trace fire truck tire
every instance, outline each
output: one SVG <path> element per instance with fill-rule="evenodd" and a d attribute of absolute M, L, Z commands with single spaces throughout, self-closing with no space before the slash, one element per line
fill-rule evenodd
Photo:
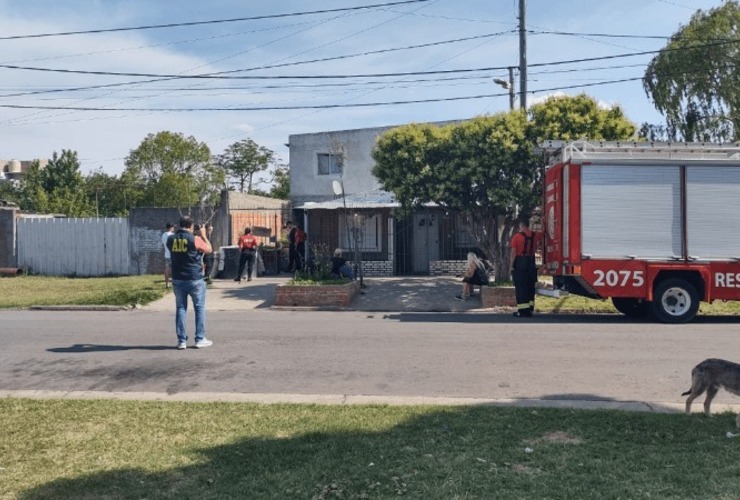
<path fill-rule="evenodd" d="M 630 318 L 646 318 L 649 314 L 649 308 L 650 304 L 647 302 L 632 298 L 620 298 L 614 297 L 611 299 L 615 308 L 621 313 Z"/>
<path fill-rule="evenodd" d="M 652 316 L 658 321 L 666 323 L 683 323 L 691 321 L 696 315 L 698 311 L 700 303 L 699 295 L 696 289 L 692 284 L 685 280 L 680 278 L 670 278 L 659 282 L 655 287 L 653 299 L 650 306 Z"/>

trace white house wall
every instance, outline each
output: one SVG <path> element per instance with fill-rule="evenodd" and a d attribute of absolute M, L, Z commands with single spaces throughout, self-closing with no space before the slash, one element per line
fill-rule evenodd
<path fill-rule="evenodd" d="M 291 197 L 294 207 L 310 201 L 316 202 L 334 199 L 332 181 L 341 179 L 338 174 L 318 175 L 318 154 L 332 154 L 330 144 L 334 141 L 342 145 L 346 152 L 344 173 L 343 178 L 345 194 L 363 193 L 380 188 L 380 184 L 372 174 L 373 162 L 372 151 L 378 136 L 394 127 L 379 127 L 365 129 L 309 134 L 291 135 L 289 139 L 290 153 L 290 177 Z"/>

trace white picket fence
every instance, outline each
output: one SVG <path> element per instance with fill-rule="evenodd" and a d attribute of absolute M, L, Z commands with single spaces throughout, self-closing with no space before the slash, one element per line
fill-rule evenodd
<path fill-rule="evenodd" d="M 34 274 L 70 276 L 130 275 L 129 230 L 128 218 L 50 218 L 20 217 L 17 226 L 17 244 L 18 266 Z"/>

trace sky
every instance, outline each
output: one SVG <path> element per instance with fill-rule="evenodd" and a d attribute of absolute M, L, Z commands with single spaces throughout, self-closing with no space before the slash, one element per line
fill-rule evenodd
<path fill-rule="evenodd" d="M 358 7 L 391 3 L 395 0 L 284 0 L 277 2 L 250 0 L 83 0 L 0 0 L 0 65 L 60 70 L 147 74 L 142 76 L 65 73 L 0 67 L 0 106 L 82 107 L 96 110 L 0 108 L 0 159 L 49 158 L 54 151 L 77 150 L 84 173 L 100 168 L 111 175 L 122 172 L 126 156 L 149 134 L 165 130 L 191 135 L 207 144 L 215 156 L 236 141 L 249 138 L 273 150 L 287 164 L 289 135 L 419 122 L 452 120 L 505 111 L 510 107 L 507 91 L 493 82 L 494 78 L 509 79 L 506 67 L 519 65 L 518 0 L 433 0 L 364 9 Z M 527 45 L 529 104 L 557 93 L 588 93 L 605 106 L 619 105 L 633 122 L 664 123 L 637 80 L 606 84 L 599 83 L 641 77 L 652 56 L 646 55 L 553 65 L 547 63 L 656 50 L 698 10 L 720 6 L 723 0 L 527 0 L 527 29 Z M 246 18 L 258 19 L 175 27 L 60 36 L 7 39 L 12 36 Z M 397 101 L 448 99 L 476 96 L 481 98 L 402 104 Z M 183 76 L 220 73 L 219 78 L 194 79 Z M 275 17 L 279 15 L 321 10 L 333 12 Z M 600 37 L 587 34 L 636 35 L 641 37 Z M 318 106 L 314 109 L 252 109 Z M 574 33 L 559 36 L 548 30 Z"/>

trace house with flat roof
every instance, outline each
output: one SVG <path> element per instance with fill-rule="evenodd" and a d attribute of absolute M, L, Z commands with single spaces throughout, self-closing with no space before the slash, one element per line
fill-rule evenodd
<path fill-rule="evenodd" d="M 311 244 L 331 249 L 339 248 L 350 261 L 357 247 L 365 276 L 377 276 L 441 274 L 459 274 L 464 272 L 466 254 L 476 247 L 460 215 L 430 204 L 408 217 L 398 217 L 395 210 L 400 206 L 393 194 L 383 191 L 379 182 L 372 174 L 374 163 L 372 152 L 378 137 L 395 126 L 291 135 L 289 139 L 291 200 L 294 210 L 294 220 L 303 224 Z M 455 122 L 438 122 L 443 125 Z"/>

